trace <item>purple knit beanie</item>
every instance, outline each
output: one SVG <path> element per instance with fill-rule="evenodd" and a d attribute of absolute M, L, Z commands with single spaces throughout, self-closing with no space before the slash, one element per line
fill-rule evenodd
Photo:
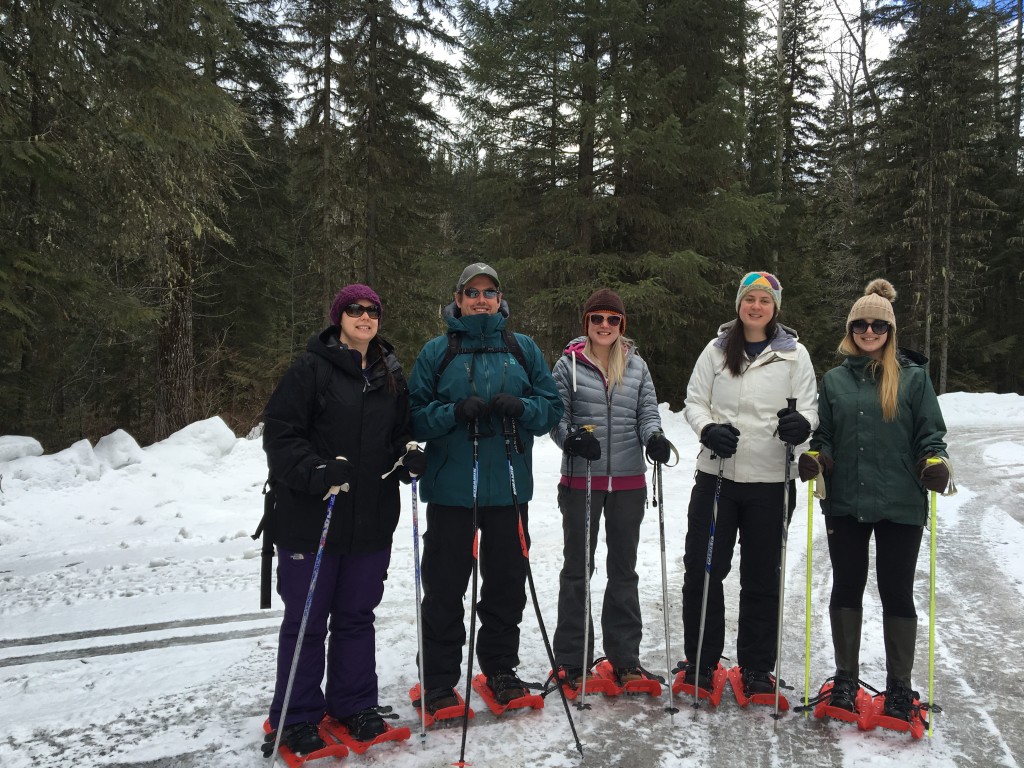
<path fill-rule="evenodd" d="M 331 325 L 340 326 L 340 317 L 345 307 L 359 300 L 368 300 L 378 307 L 381 314 L 380 321 L 382 325 L 383 315 L 383 307 L 379 296 L 373 289 L 364 284 L 350 284 L 341 289 L 336 296 L 330 308 L 330 315 Z"/>

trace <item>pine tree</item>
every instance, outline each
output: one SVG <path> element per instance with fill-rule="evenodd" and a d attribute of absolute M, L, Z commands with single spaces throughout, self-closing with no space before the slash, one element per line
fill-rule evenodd
<path fill-rule="evenodd" d="M 884 105 L 884 117 L 879 129 L 879 150 L 872 152 L 873 210 L 887 211 L 891 229 L 886 256 L 894 273 L 905 282 L 900 325 L 901 339 L 929 352 L 936 348 L 942 363 L 936 372 L 939 392 L 947 389 L 947 347 L 952 327 L 966 322 L 974 296 L 972 286 L 979 254 L 988 244 L 988 219 L 996 213 L 995 203 L 981 191 L 986 142 L 993 132 L 992 89 L 986 71 L 986 34 L 981 15 L 970 3 L 924 0 L 885 8 L 884 22 L 905 25 L 905 34 L 894 44 L 892 57 L 879 69 L 879 93 Z"/>

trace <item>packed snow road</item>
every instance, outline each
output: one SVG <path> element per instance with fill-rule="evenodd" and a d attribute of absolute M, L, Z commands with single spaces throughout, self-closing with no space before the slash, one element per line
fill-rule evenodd
<path fill-rule="evenodd" d="M 4 492 L 0 499 L 0 759 L 4 768 L 55 766 L 138 768 L 258 768 L 269 764 L 260 756 L 261 725 L 270 696 L 279 609 L 257 613 L 258 545 L 245 537 L 256 525 L 264 464 L 258 441 L 236 440 L 211 420 L 190 427 L 159 446 L 138 452 L 138 462 L 95 470 L 84 448 L 0 464 Z M 475 766 L 766 766 L 1015 766 L 1024 761 L 1024 723 L 1018 713 L 1024 665 L 1018 650 L 1024 645 L 1024 397 L 962 395 L 942 400 L 960 495 L 939 501 L 935 699 L 943 708 L 930 741 L 888 731 L 861 733 L 853 726 L 789 714 L 776 723 L 768 708 L 739 709 L 728 687 L 720 707 L 694 710 L 677 698 L 678 715 L 665 715 L 663 699 L 594 696 L 587 712 L 570 709 L 587 755 L 581 763 L 559 701 L 549 696 L 544 710 L 494 718 L 474 695 L 477 717 L 469 728 L 466 757 Z M 387 592 L 378 613 L 380 702 L 392 705 L 413 731 L 412 740 L 346 758 L 345 763 L 405 767 L 449 765 L 459 757 L 460 727 L 432 730 L 422 742 L 406 693 L 416 676 L 411 527 L 407 509 L 396 538 Z M 553 630 L 562 532 L 553 492 L 558 455 L 549 441 L 537 441 L 537 497 L 531 505 L 532 566 L 548 631 Z M 684 457 L 680 467 L 666 471 L 666 527 L 673 662 L 681 656 L 680 594 L 685 513 L 696 445 L 680 415 L 663 411 L 667 432 Z M 803 696 L 807 488 L 798 484 L 800 497 L 789 538 L 783 666 L 793 704 Z M 645 620 L 644 666 L 663 674 L 665 655 L 657 511 L 651 508 L 643 527 L 639 569 Z M 827 621 L 830 572 L 820 512 L 813 511 L 811 694 L 832 669 Z M 884 659 L 876 594 L 871 587 L 866 605 L 861 677 L 878 687 L 884 685 Z M 926 532 L 918 572 L 919 645 L 914 686 L 927 697 L 929 537 Z M 526 608 L 520 674 L 539 682 L 549 667 L 531 605 Z M 594 581 L 594 606 L 602 604 L 603 544 Z M 726 581 L 731 620 L 735 617 L 737 576 Z M 46 478 L 71 473 L 79 482 L 48 482 Z"/>

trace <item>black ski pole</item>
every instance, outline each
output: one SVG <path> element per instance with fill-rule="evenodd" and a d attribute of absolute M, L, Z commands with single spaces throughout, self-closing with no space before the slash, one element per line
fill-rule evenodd
<path fill-rule="evenodd" d="M 426 739 L 426 722 L 424 656 L 421 598 L 421 572 L 418 515 L 418 493 L 417 476 L 411 475 L 411 491 L 414 565 L 415 583 L 418 662 L 418 667 L 420 690 L 420 739 Z"/>
<path fill-rule="evenodd" d="M 694 694 L 692 707 L 695 709 L 699 708 L 699 689 L 701 662 L 701 656 L 705 630 L 708 599 L 711 570 L 719 503 L 724 471 L 724 458 L 719 457 L 719 467 L 716 482 L 705 565 L 705 569 L 698 635 L 698 641 L 696 657 L 694 661 L 695 679 L 693 683 Z"/>
<path fill-rule="evenodd" d="M 518 533 L 532 599 L 540 631 L 552 669 L 557 677 L 557 669 L 552 648 L 543 620 L 533 577 L 525 531 L 517 494 L 511 449 L 511 441 L 515 436 L 516 429 L 514 420 L 507 417 L 503 418 L 503 431 L 513 507 L 517 516 Z M 556 679 L 557 687 L 570 728 L 578 751 L 584 757 L 583 749 L 570 710 L 563 686 Z"/>
<path fill-rule="evenodd" d="M 584 627 L 584 641 L 582 665 L 582 683 L 576 706 L 578 710 L 588 709 L 589 705 L 585 702 L 586 692 L 586 684 L 590 666 L 590 632 L 592 605 L 591 600 L 591 521 L 592 499 L 592 461 L 587 458 L 586 465 L 585 496 L 585 519 L 584 523 L 585 535 L 585 555 L 584 559 L 585 571 L 585 604 Z M 586 425 L 581 428 L 592 433 L 594 425 Z"/>
<path fill-rule="evenodd" d="M 327 497 L 328 504 L 324 523 L 316 554 L 308 591 L 298 632 L 295 650 L 293 654 L 281 710 L 278 721 L 273 747 L 271 768 L 275 768 L 289 704 L 311 606 L 319 571 L 331 521 L 334 504 L 338 493 L 349 490 L 349 483 L 339 486 L 332 486 Z M 337 460 L 345 460 L 343 456 L 338 456 Z"/>
<path fill-rule="evenodd" d="M 788 539 L 789 513 L 789 489 L 791 477 L 791 464 L 793 460 L 793 446 L 786 441 L 785 446 L 785 456 L 782 527 L 781 539 L 779 589 L 777 623 L 775 679 L 775 693 L 773 717 L 775 720 L 772 731 L 777 730 L 777 724 L 779 718 L 781 675 L 782 641 L 787 547 Z M 787 398 L 787 407 L 790 412 L 795 412 L 797 403 L 796 398 Z"/>
<path fill-rule="evenodd" d="M 663 463 L 655 462 L 655 486 L 654 493 L 659 512 L 659 528 L 661 567 L 663 610 L 667 675 L 666 694 L 667 703 L 665 709 L 668 714 L 676 714 L 678 710 L 674 705 L 672 686 L 672 672 L 668 589 L 667 582 L 666 547 L 663 480 L 662 475 Z"/>
<path fill-rule="evenodd" d="M 473 467 L 472 490 L 473 501 L 472 512 L 473 541 L 472 552 L 473 558 L 469 637 L 467 667 L 466 691 L 464 705 L 460 757 L 455 766 L 466 766 L 465 758 L 473 674 L 473 662 L 475 650 L 475 626 L 476 622 L 479 562 L 479 509 L 478 498 L 479 476 L 479 448 L 480 428 L 479 419 L 473 419 L 471 423 L 471 437 L 473 444 Z M 425 706 L 425 698 L 421 694 L 421 706 Z"/>

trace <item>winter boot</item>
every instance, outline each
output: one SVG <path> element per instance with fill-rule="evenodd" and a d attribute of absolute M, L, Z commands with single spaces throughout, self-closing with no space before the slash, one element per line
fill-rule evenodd
<path fill-rule="evenodd" d="M 845 676 L 856 682 L 859 678 L 859 653 L 861 637 L 862 617 L 862 608 L 830 608 L 830 618 L 836 666 L 836 677 Z"/>
<path fill-rule="evenodd" d="M 487 684 L 491 690 L 497 703 L 501 705 L 506 705 L 516 698 L 528 695 L 526 684 L 521 681 L 513 670 L 501 670 L 487 677 Z"/>
<path fill-rule="evenodd" d="M 883 631 L 886 659 L 887 682 L 885 704 L 885 715 L 903 720 L 911 720 L 913 700 L 918 695 L 911 689 L 911 678 L 916 647 L 917 619 L 904 617 L 883 617 Z"/>
<path fill-rule="evenodd" d="M 387 727 L 383 719 L 376 707 L 370 707 L 339 721 L 347 728 L 351 736 L 358 741 L 372 741 L 378 736 L 386 732 Z"/>
<path fill-rule="evenodd" d="M 426 711 L 432 716 L 442 709 L 458 706 L 460 702 L 458 697 L 453 688 L 449 688 L 429 689 L 423 698 L 426 705 Z"/>
<path fill-rule="evenodd" d="M 836 708 L 856 713 L 856 700 L 859 687 L 859 683 L 857 679 L 851 677 L 844 672 L 838 671 L 833 679 L 833 684 L 829 694 L 829 705 Z"/>
<path fill-rule="evenodd" d="M 744 691 L 747 697 L 757 694 L 774 694 L 776 691 L 776 681 L 773 675 L 766 671 L 753 670 L 744 668 L 742 670 L 742 679 Z"/>
<path fill-rule="evenodd" d="M 325 742 L 320 738 L 317 724 L 306 722 L 301 722 L 285 726 L 282 732 L 282 743 L 295 754 L 301 756 L 325 748 Z"/>
<path fill-rule="evenodd" d="M 655 680 L 656 678 L 638 664 L 634 666 L 622 667 L 615 668 L 614 673 L 617 681 L 620 686 L 624 686 L 630 682 L 648 680 Z"/>
<path fill-rule="evenodd" d="M 697 688 L 707 691 L 711 691 L 713 686 L 713 676 L 715 671 L 715 667 L 709 666 L 702 669 L 698 672 L 696 663 L 690 662 L 680 662 L 677 666 L 683 673 L 683 682 L 687 685 L 692 685 L 696 684 Z"/>

